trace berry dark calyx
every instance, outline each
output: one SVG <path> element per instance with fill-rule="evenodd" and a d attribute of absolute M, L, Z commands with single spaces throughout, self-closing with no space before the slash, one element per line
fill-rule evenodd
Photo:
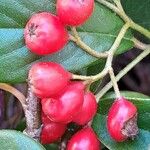
<path fill-rule="evenodd" d="M 137 109 L 134 104 L 122 97 L 120 98 L 115 100 L 115 101 L 111 107 L 109 111 L 107 121 L 107 125 L 108 131 L 110 135 L 115 141 L 120 142 L 121 142 L 129 138 L 134 139 L 134 137 L 138 134 L 137 119 Z"/>
<path fill-rule="evenodd" d="M 29 25 L 28 29 L 29 27 L 29 34 L 32 39 L 32 36 L 36 36 L 36 30 L 38 27 L 39 26 L 33 23 L 30 24 L 32 25 Z"/>
<path fill-rule="evenodd" d="M 138 133 L 139 132 L 137 124 L 137 112 L 134 116 L 124 123 L 124 127 L 123 127 L 121 132 L 122 132 L 123 135 L 127 137 L 132 139 L 133 141 L 134 139 Z"/>

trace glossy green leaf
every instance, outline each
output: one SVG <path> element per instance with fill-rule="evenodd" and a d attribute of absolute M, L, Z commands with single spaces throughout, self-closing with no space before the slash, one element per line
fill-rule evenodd
<path fill-rule="evenodd" d="M 59 149 L 57 144 L 48 144 L 46 145 L 43 146 L 47 149 L 45 150 L 58 150 Z"/>
<path fill-rule="evenodd" d="M 49 11 L 54 12 L 55 10 L 55 0 L 10 0 L 4 1 L 6 0 L 1 0 L 0 3 L 0 28 L 23 28 L 25 25 L 29 17 L 33 14 L 37 12 L 45 11 Z"/>
<path fill-rule="evenodd" d="M 113 141 L 110 137 L 107 132 L 106 125 L 106 119 L 108 111 L 112 104 L 115 99 L 115 95 L 114 92 L 111 92 L 107 94 L 102 98 L 100 99 L 98 109 L 97 114 L 94 119 L 93 123 L 93 127 L 94 129 L 97 133 L 101 140 L 103 144 L 111 150 L 117 150 L 126 149 L 130 150 L 134 149 L 139 150 L 148 150 L 148 145 L 150 144 L 150 140 L 148 140 L 150 137 L 150 123 L 149 125 L 150 119 L 150 97 L 136 92 L 132 92 L 124 91 L 126 92 L 121 92 L 122 96 L 129 100 L 136 105 L 136 106 L 138 110 L 138 127 L 140 128 L 140 132 L 138 136 L 134 141 L 130 140 L 127 141 L 122 143 L 117 143 Z"/>
<path fill-rule="evenodd" d="M 77 72 L 87 67 L 97 60 L 97 58 L 95 58 L 83 51 L 77 46 L 74 43 L 70 42 L 67 45 L 62 51 L 55 54 L 43 57 L 40 57 L 30 53 L 24 44 L 23 35 L 23 29 L 28 19 L 33 13 L 41 11 L 49 11 L 54 12 L 55 8 L 55 1 L 51 0 L 31 0 L 27 1 L 23 0 L 1 0 L 0 3 L 0 44 L 1 42 L 0 49 L 0 82 L 7 82 L 12 83 L 23 82 L 26 80 L 29 67 L 34 63 L 38 61 L 54 61 L 60 63 L 67 69 L 74 72 Z M 105 7 L 97 3 L 96 2 L 95 9 L 93 15 L 86 24 L 78 28 L 79 33 L 84 42 L 97 51 L 101 52 L 109 49 L 114 41 L 123 24 L 122 20 L 114 13 Z M 118 54 L 122 53 L 133 47 L 133 43 L 131 41 L 132 35 L 130 31 L 126 35 L 117 51 L 117 55 Z"/>
<path fill-rule="evenodd" d="M 150 132 L 146 130 L 142 129 L 139 130 L 139 133 L 137 137 L 133 140 L 128 140 L 124 142 L 120 143 L 118 143 L 113 140 L 112 140 L 107 131 L 106 124 L 106 115 L 97 114 L 94 119 L 93 126 L 93 127 L 97 134 L 101 142 L 110 150 L 149 150 L 150 148 Z"/>
<path fill-rule="evenodd" d="M 125 10 L 127 14 L 128 15 L 137 23 L 148 29 L 150 29 L 150 0 L 141 0 L 143 1 L 139 0 L 122 0 L 122 3 Z"/>
<path fill-rule="evenodd" d="M 10 130 L 0 130 L 0 150 L 45 150 L 45 149 L 42 145 L 25 135 L 21 132 Z"/>
<path fill-rule="evenodd" d="M 93 64 L 88 66 L 88 67 L 82 69 L 77 73 L 89 76 L 90 75 L 94 75 L 99 73 L 102 69 L 103 68 L 106 61 L 104 60 L 97 60 L 96 62 L 92 63 Z M 90 89 L 94 94 L 97 90 L 97 89 L 99 86 L 101 82 L 100 80 L 96 81 L 95 82 L 91 84 Z"/>
<path fill-rule="evenodd" d="M 141 93 L 126 91 L 121 93 L 123 94 L 122 95 L 127 99 L 134 103 L 137 107 L 138 111 L 138 126 L 143 129 L 149 130 L 150 132 L 150 104 L 149 106 L 150 102 L 150 97 L 142 94 Z M 115 94 L 112 92 L 111 92 L 107 94 L 100 100 L 99 104 L 98 113 L 102 114 L 104 114 L 102 115 L 107 114 L 108 110 L 112 104 L 115 98 Z"/>

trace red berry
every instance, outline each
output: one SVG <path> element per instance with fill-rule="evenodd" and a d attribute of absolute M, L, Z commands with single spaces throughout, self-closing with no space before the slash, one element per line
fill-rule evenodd
<path fill-rule="evenodd" d="M 57 10 L 57 14 L 62 22 L 66 25 L 75 26 L 77 26 L 83 24 L 91 15 L 93 11 L 94 5 L 94 0 L 57 0 L 56 8 Z"/>
<path fill-rule="evenodd" d="M 64 47 L 68 40 L 68 34 L 64 27 L 60 21 L 58 17 L 50 13 L 46 12 L 41 12 L 43 13 L 38 13 L 33 15 L 28 22 L 25 28 L 24 32 L 24 36 L 26 45 L 31 51 L 32 52 L 39 55 L 44 55 L 53 53 L 58 51 Z"/>
<path fill-rule="evenodd" d="M 67 150 L 100 150 L 100 142 L 98 140 L 96 135 L 92 129 L 88 127 L 89 128 L 85 128 L 79 131 L 75 134 L 72 137 L 69 142 L 67 146 Z"/>
<path fill-rule="evenodd" d="M 41 116 L 42 122 L 43 124 L 47 124 L 53 122 L 47 117 L 49 116 L 45 115 L 42 111 L 42 116 L 41 114 L 42 118 Z"/>
<path fill-rule="evenodd" d="M 115 141 L 120 142 L 124 141 L 125 140 L 130 137 L 130 138 L 134 138 L 136 134 L 137 136 L 138 131 L 137 122 L 137 108 L 129 101 L 122 97 L 123 98 L 118 99 L 117 98 L 111 107 L 109 111 L 107 121 L 107 125 L 108 131 L 110 135 Z"/>
<path fill-rule="evenodd" d="M 48 144 L 52 143 L 56 141 L 64 134 L 66 129 L 66 125 L 64 124 L 57 123 L 51 122 L 48 118 L 44 117 L 43 128 L 42 127 L 41 138 L 41 143 L 44 144 Z"/>
<path fill-rule="evenodd" d="M 83 125 L 87 123 L 93 118 L 96 113 L 97 109 L 97 103 L 94 95 L 92 94 L 94 93 L 88 92 L 86 93 L 85 93 L 84 97 L 84 101 L 82 107 L 80 111 L 77 115 L 77 116 L 74 117 L 73 122 L 74 122 L 80 125 Z"/>
<path fill-rule="evenodd" d="M 42 99 L 42 109 L 45 114 L 51 119 L 51 121 L 64 123 L 68 123 L 72 121 L 73 117 L 79 112 L 81 108 L 83 103 L 83 99 L 84 91 L 82 89 L 76 88 L 70 84 L 65 88 L 63 92 L 53 98 Z"/>
<path fill-rule="evenodd" d="M 69 83 L 72 88 L 77 88 L 81 90 L 84 90 L 85 89 L 85 85 L 83 81 L 70 81 L 70 83 Z"/>
<path fill-rule="evenodd" d="M 32 91 L 39 97 L 42 98 L 50 97 L 50 96 L 55 94 L 59 92 L 60 91 L 65 88 L 65 87 L 68 83 L 71 77 L 71 74 L 67 71 L 59 64 L 52 62 L 41 62 L 34 64 L 31 68 L 29 72 L 29 83 L 30 81 Z"/>
<path fill-rule="evenodd" d="M 61 96 L 62 95 L 66 92 L 67 92 L 67 89 L 69 92 L 69 89 L 73 90 L 71 89 L 76 89 L 83 92 L 81 93 L 83 93 L 85 88 L 85 84 L 81 81 L 69 81 L 68 85 L 65 87 L 67 88 L 65 88 L 57 93 L 58 94 L 53 95 L 52 98 L 57 99 L 59 99 Z"/>

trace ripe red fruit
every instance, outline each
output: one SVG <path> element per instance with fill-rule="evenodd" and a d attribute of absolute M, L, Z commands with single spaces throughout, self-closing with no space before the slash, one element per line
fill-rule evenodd
<path fill-rule="evenodd" d="M 73 117 L 79 112 L 82 106 L 83 102 L 83 98 L 84 92 L 83 90 L 79 88 L 75 88 L 73 84 L 73 87 L 72 84 L 69 84 L 63 91 L 54 97 L 52 98 L 48 98 L 42 99 L 42 109 L 45 114 L 51 119 L 51 121 L 64 123 L 68 123 L 72 121 Z"/>
<path fill-rule="evenodd" d="M 89 128 L 85 128 L 79 131 L 75 134 L 72 137 L 69 142 L 67 146 L 67 150 L 100 150 L 100 142 L 98 140 L 96 135 L 92 129 L 88 127 Z"/>
<path fill-rule="evenodd" d="M 45 117 L 47 116 L 43 116 L 42 119 L 43 122 L 44 120 L 43 125 L 43 127 L 41 133 L 41 143 L 44 144 L 48 144 L 52 143 L 56 141 L 64 134 L 66 129 L 66 125 L 65 124 L 55 123 L 51 121 L 47 118 Z"/>
<path fill-rule="evenodd" d="M 50 97 L 50 96 L 55 94 L 62 90 L 68 83 L 71 77 L 71 73 L 70 73 L 64 69 L 61 65 L 53 62 L 41 62 L 34 64 L 31 68 L 29 72 L 29 80 L 31 87 L 32 91 L 39 97 L 42 98 Z"/>
<path fill-rule="evenodd" d="M 57 14 L 62 22 L 66 25 L 75 26 L 77 26 L 83 24 L 91 15 L 93 11 L 94 5 L 94 0 L 57 0 L 56 8 Z"/>
<path fill-rule="evenodd" d="M 84 101 L 81 109 L 79 113 L 74 117 L 73 122 L 74 122 L 80 125 L 83 125 L 87 123 L 93 118 L 96 113 L 97 109 L 97 104 L 96 99 L 92 92 L 89 92 L 85 93 L 84 97 Z"/>
<path fill-rule="evenodd" d="M 49 116 L 47 116 L 42 112 L 41 118 L 42 122 L 42 124 L 47 124 L 53 122 L 47 117 Z"/>
<path fill-rule="evenodd" d="M 123 98 L 117 99 L 115 101 L 111 107 L 109 111 L 107 121 L 107 125 L 108 131 L 110 135 L 115 141 L 120 142 L 121 142 L 127 139 L 128 138 L 133 138 L 138 134 L 137 119 L 137 108 L 129 101 L 122 97 Z"/>
<path fill-rule="evenodd" d="M 30 19 L 26 25 L 24 32 L 24 36 L 26 45 L 31 51 L 32 52 L 39 55 L 43 55 L 50 54 L 56 52 L 64 47 L 68 40 L 68 34 L 64 27 L 60 21 L 58 17 L 50 13 L 46 12 L 41 12 L 43 13 L 38 13 L 33 15 Z"/>
<path fill-rule="evenodd" d="M 69 86 L 73 88 L 78 88 L 76 89 L 84 90 L 86 85 L 85 85 L 83 81 L 70 81 Z"/>

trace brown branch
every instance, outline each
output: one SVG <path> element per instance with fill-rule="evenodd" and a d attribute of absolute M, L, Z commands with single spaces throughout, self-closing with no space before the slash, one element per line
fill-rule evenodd
<path fill-rule="evenodd" d="M 41 127 L 41 108 L 39 99 L 37 98 L 33 92 L 32 92 L 30 83 L 28 83 L 28 92 L 26 101 L 27 105 L 25 112 L 26 122 L 26 128 L 24 132 L 26 134 L 31 137 L 37 141 L 41 140 L 40 139 Z"/>

